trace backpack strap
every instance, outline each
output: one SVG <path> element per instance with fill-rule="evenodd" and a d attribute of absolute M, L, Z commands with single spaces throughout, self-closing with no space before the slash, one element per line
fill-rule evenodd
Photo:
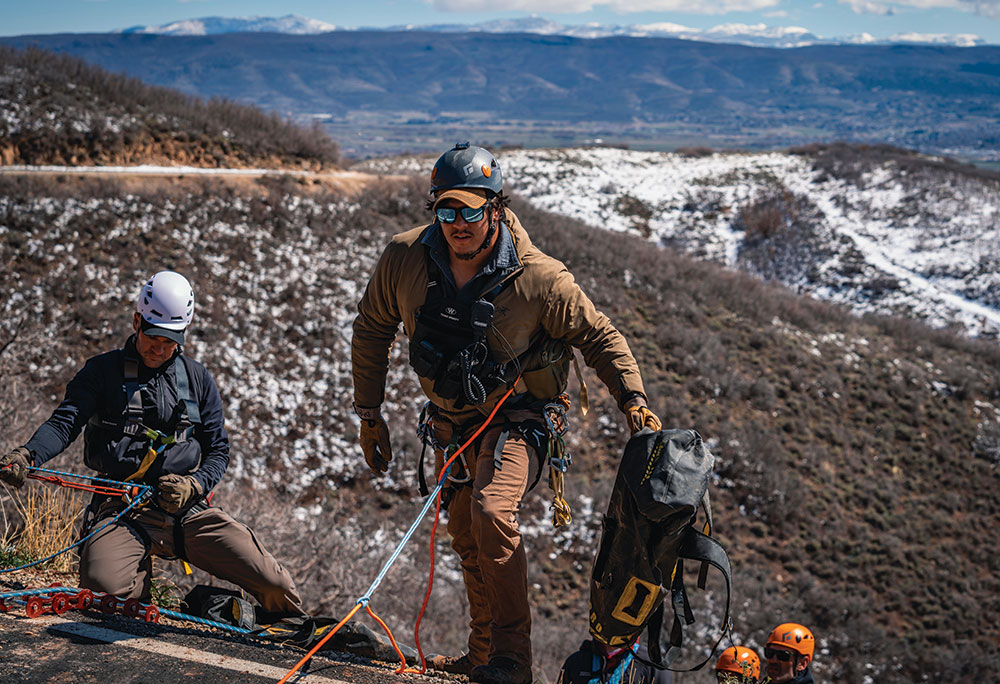
<path fill-rule="evenodd" d="M 657 669 L 669 669 L 673 671 L 686 672 L 699 670 L 712 659 L 718 646 L 731 629 L 730 620 L 731 586 L 731 567 L 727 553 L 720 543 L 713 538 L 688 527 L 678 550 L 679 557 L 671 586 L 671 601 L 674 615 L 670 639 L 670 647 L 662 657 L 659 642 L 659 637 L 664 615 L 664 609 L 662 603 L 651 617 L 647 627 L 649 660 L 635 655 L 638 660 Z M 683 643 L 683 633 L 685 626 L 690 626 L 695 620 L 691 610 L 683 580 L 683 563 L 685 559 L 702 563 L 699 579 L 699 588 L 704 588 L 703 580 L 707 574 L 707 566 L 711 565 L 720 571 L 725 580 L 726 590 L 726 599 L 724 615 L 719 636 L 706 658 L 694 666 L 684 669 L 675 669 L 671 666 L 678 656 Z M 686 625 L 681 624 L 682 614 Z"/>

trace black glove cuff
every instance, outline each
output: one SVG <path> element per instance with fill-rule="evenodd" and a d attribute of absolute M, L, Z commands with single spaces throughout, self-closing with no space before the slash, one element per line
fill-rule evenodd
<path fill-rule="evenodd" d="M 380 406 L 374 407 L 363 407 L 359 406 L 355 403 L 353 406 L 355 412 L 361 419 L 371 421 L 378 421 L 381 417 Z"/>

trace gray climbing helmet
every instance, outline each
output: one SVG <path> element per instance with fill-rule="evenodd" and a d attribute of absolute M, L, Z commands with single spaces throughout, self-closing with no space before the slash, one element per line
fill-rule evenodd
<path fill-rule="evenodd" d="M 467 188 L 481 188 L 498 195 L 502 189 L 502 174 L 499 164 L 493 155 L 483 147 L 471 146 L 469 142 L 457 143 L 457 144 L 438 159 L 431 172 L 431 192 L 436 193 L 450 189 Z"/>

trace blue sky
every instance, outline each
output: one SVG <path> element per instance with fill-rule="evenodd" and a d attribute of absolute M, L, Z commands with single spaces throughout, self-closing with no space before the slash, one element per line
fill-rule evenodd
<path fill-rule="evenodd" d="M 974 34 L 992 44 L 1000 44 L 1000 0 L 612 0 L 600 3 L 589 0 L 371 0 L 356 1 L 302 0 L 31 0 L 0 0 L 0 35 L 69 32 L 101 32 L 138 25 L 159 25 L 182 19 L 216 16 L 230 17 L 260 15 L 274 17 L 292 13 L 344 27 L 382 27 L 401 24 L 474 23 L 494 19 L 537 15 L 564 24 L 637 24 L 671 22 L 702 30 L 724 23 L 766 24 L 770 26 L 802 26 L 820 37 L 840 37 L 866 32 L 880 39 L 907 33 L 934 34 Z"/>

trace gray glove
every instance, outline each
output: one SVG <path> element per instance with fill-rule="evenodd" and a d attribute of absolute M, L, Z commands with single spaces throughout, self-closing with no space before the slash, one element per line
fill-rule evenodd
<path fill-rule="evenodd" d="M 157 497 L 157 502 L 162 509 L 169 513 L 175 513 L 191 504 L 203 494 L 202 486 L 194 477 L 186 475 L 168 474 L 160 477 L 157 482 L 159 493 Z"/>
<path fill-rule="evenodd" d="M 16 488 L 21 488 L 24 484 L 28 472 L 29 462 L 31 459 L 31 453 L 23 446 L 14 449 L 4 456 L 0 458 L 0 479 Z"/>

